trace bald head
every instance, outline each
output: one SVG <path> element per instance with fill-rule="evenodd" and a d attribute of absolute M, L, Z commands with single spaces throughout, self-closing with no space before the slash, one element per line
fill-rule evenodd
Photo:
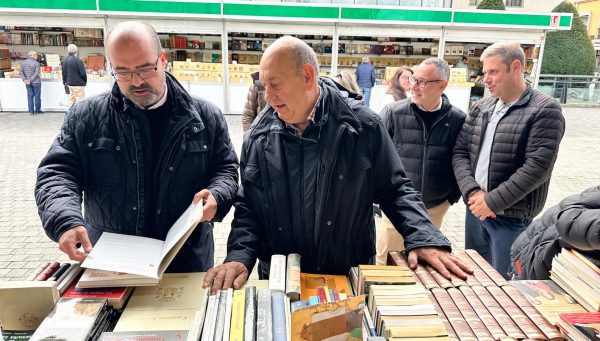
<path fill-rule="evenodd" d="M 304 65 L 307 64 L 311 65 L 316 75 L 318 75 L 319 67 L 316 55 L 312 48 L 303 41 L 297 38 L 290 36 L 283 36 L 270 45 L 265 51 L 261 59 L 261 65 L 263 65 L 263 61 L 266 63 L 270 61 L 274 58 L 288 58 L 294 65 L 297 73 L 301 73 Z"/>
<path fill-rule="evenodd" d="M 119 23 L 111 28 L 109 30 L 105 38 L 104 44 L 107 55 L 110 55 L 111 48 L 120 42 L 125 42 L 129 40 L 146 40 L 155 46 L 157 54 L 162 53 L 162 47 L 158 36 L 154 28 L 149 24 L 145 22 L 135 21 L 127 21 Z"/>

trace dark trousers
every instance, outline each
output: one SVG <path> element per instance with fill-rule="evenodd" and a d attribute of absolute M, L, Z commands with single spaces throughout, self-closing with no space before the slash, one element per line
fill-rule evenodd
<path fill-rule="evenodd" d="M 475 217 L 467 207 L 466 213 L 465 226 L 465 249 L 474 249 L 479 253 L 506 279 L 510 279 L 512 275 L 510 260 L 510 249 L 512 244 L 519 234 L 524 231 L 531 221 L 531 219 L 525 219 L 502 216 L 498 215 L 495 219 L 487 218 L 482 221 Z"/>
<path fill-rule="evenodd" d="M 33 83 L 26 86 L 27 90 L 28 102 L 28 110 L 30 113 L 41 112 L 41 83 Z"/>

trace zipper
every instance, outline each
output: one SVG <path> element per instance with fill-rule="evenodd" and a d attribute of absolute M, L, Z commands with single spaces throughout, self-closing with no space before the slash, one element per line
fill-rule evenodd
<path fill-rule="evenodd" d="M 426 160 L 428 160 L 428 146 L 429 138 L 428 140 L 429 135 L 426 128 L 423 123 L 423 136 L 424 142 L 423 149 L 422 168 L 421 189 L 421 193 L 426 190 L 426 178 L 427 164 Z M 445 118 L 449 114 L 446 112 L 445 114 L 433 123 L 428 132 L 432 132 L 435 126 Z"/>
<path fill-rule="evenodd" d="M 489 192 L 490 186 L 490 169 L 489 164 L 491 164 L 493 152 L 493 148 L 496 135 L 497 128 L 503 118 L 508 115 L 509 111 L 512 107 L 509 107 L 504 114 L 498 119 L 498 123 L 496 124 L 496 128 L 492 137 L 492 143 L 491 143 L 489 159 L 487 179 L 487 192 Z M 486 124 L 486 130 L 487 128 L 487 122 Z M 481 151 L 481 145 L 480 147 L 480 153 Z M 482 143 L 480 144 L 483 144 L 483 140 Z M 492 112 L 493 114 L 493 109 Z M 484 136 L 485 138 L 485 133 Z"/>
<path fill-rule="evenodd" d="M 306 226 L 305 217 L 305 205 L 303 204 L 305 201 L 304 198 L 305 189 L 304 176 L 304 146 L 302 138 L 301 137 L 299 142 L 300 146 L 300 188 L 299 192 L 300 196 L 300 201 L 298 202 L 302 203 L 300 206 L 301 212 L 301 226 Z"/>
<path fill-rule="evenodd" d="M 136 234 L 138 233 L 140 213 L 140 196 L 139 179 L 140 175 L 139 164 L 138 152 L 137 141 L 136 143 L 134 128 L 133 123 L 131 119 L 126 120 L 130 126 L 131 130 L 132 138 L 134 145 L 135 154 L 136 174 L 136 185 L 137 203 L 136 205 L 138 209 L 136 211 Z"/>

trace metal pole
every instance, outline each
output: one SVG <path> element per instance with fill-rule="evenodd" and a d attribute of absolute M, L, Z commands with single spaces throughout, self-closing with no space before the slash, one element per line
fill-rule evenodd
<path fill-rule="evenodd" d="M 332 76 L 337 74 L 338 59 L 339 37 L 338 28 L 338 24 L 337 22 L 334 26 L 334 30 L 332 46 L 332 50 L 331 65 L 330 69 L 331 71 L 330 75 Z"/>
<path fill-rule="evenodd" d="M 535 71 L 535 75 L 534 79 L 533 88 L 537 89 L 539 82 L 539 78 L 541 73 L 542 67 L 543 56 L 545 47 L 546 39 L 546 31 L 544 31 L 542 37 L 542 41 L 540 45 L 540 50 L 537 61 L 537 65 L 534 71 Z"/>
<path fill-rule="evenodd" d="M 445 43 L 445 38 L 446 28 L 442 26 L 442 30 L 439 42 L 438 52 L 437 57 L 441 59 L 445 58 L 444 57 Z"/>
<path fill-rule="evenodd" d="M 229 88 L 228 65 L 228 33 L 225 21 L 222 24 L 222 31 L 221 35 L 222 43 L 222 55 L 223 77 L 223 82 L 224 114 L 230 114 L 230 103 Z"/>

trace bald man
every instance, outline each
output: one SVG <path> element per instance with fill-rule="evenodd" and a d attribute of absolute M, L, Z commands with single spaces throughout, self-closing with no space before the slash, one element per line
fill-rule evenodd
<path fill-rule="evenodd" d="M 83 261 L 103 231 L 156 238 L 164 240 L 170 227 L 192 202 L 204 201 L 204 222 L 198 226 L 173 261 L 167 271 L 178 272 L 204 271 L 213 266 L 213 247 L 212 222 L 222 219 L 229 210 L 238 187 L 237 174 L 238 163 L 223 115 L 217 107 L 208 102 L 191 97 L 172 75 L 165 72 L 166 55 L 152 26 L 139 22 L 123 22 L 112 28 L 107 35 L 104 44 L 116 82 L 111 91 L 77 102 L 68 112 L 60 133 L 39 166 L 35 195 L 41 219 L 46 233 L 71 260 Z M 86 210 L 84 215 L 81 208 L 82 199 Z"/>
<path fill-rule="evenodd" d="M 372 202 L 378 203 L 404 238 L 410 265 L 414 268 L 419 260 L 426 261 L 448 278 L 452 272 L 463 278 L 470 269 L 449 253 L 450 243 L 428 217 L 426 209 L 404 172 L 398 153 L 377 115 L 366 107 L 357 94 L 345 92 L 331 80 L 318 78 L 319 67 L 314 51 L 301 40 L 289 36 L 280 38 L 265 51 L 260 64 L 260 77 L 265 86 L 265 98 L 269 104 L 244 137 L 241 158 L 241 186 L 235 201 L 235 215 L 228 241 L 228 252 L 225 263 L 209 271 L 205 278 L 205 286 L 212 285 L 213 292 L 222 287 L 240 287 L 259 258 L 258 274 L 262 278 L 268 278 L 271 254 L 299 253 L 302 258 L 302 271 L 312 273 L 347 274 L 353 265 L 374 263 L 375 249 L 375 228 Z"/>

